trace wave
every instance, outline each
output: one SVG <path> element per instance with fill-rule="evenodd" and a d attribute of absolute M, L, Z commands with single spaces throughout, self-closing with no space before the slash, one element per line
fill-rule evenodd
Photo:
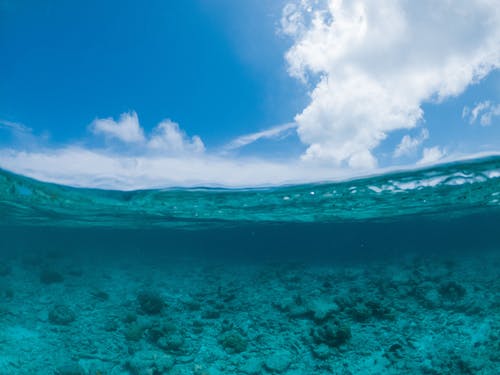
<path fill-rule="evenodd" d="M 264 188 L 238 189 L 208 188 L 174 188 L 149 190 L 121 191 L 78 188 L 42 182 L 0 169 L 0 225 L 44 225 L 57 226 L 168 227 L 198 228 L 205 225 L 233 225 L 247 222 L 278 223 L 320 223 L 375 220 L 394 220 L 409 216 L 422 215 L 443 218 L 500 209 L 500 156 L 491 156 L 428 167 L 424 169 L 393 172 L 381 175 L 340 182 L 293 185 Z"/>

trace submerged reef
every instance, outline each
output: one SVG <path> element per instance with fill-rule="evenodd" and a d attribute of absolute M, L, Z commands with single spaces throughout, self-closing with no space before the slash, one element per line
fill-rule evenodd
<path fill-rule="evenodd" d="M 140 311 L 150 315 L 160 314 L 164 307 L 164 303 L 163 299 L 160 294 L 155 292 L 149 291 L 143 291 L 138 294 L 137 299 L 139 305 Z"/>
<path fill-rule="evenodd" d="M 318 326 L 311 329 L 311 335 L 314 343 L 319 344 L 325 344 L 331 347 L 338 347 L 341 345 L 346 343 L 351 337 L 351 331 L 350 326 L 335 319 L 331 319 L 326 322 Z"/>
<path fill-rule="evenodd" d="M 76 315 L 73 310 L 66 306 L 62 305 L 56 305 L 49 311 L 48 316 L 49 322 L 60 325 L 67 325 L 71 323 L 76 320 Z"/>
<path fill-rule="evenodd" d="M 68 255 L 27 263 L 22 256 L 2 262 L 0 288 L 16 291 L 0 301 L 0 374 L 31 373 L 53 375 L 216 375 L 403 374 L 495 374 L 500 365 L 500 284 L 498 276 L 500 255 L 492 252 L 480 259 L 474 256 L 457 258 L 413 256 L 401 259 L 343 264 L 310 264 L 297 262 L 232 264 L 154 259 L 143 263 L 124 258 L 120 263 L 75 259 Z"/>
<path fill-rule="evenodd" d="M 219 337 L 219 342 L 226 351 L 231 354 L 239 353 L 244 352 L 247 348 L 248 344 L 247 340 L 242 335 L 237 332 L 227 332 L 223 334 Z"/>

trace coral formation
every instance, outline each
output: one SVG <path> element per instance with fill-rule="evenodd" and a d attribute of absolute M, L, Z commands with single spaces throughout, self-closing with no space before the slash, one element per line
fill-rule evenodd
<path fill-rule="evenodd" d="M 138 294 L 137 299 L 139 305 L 140 311 L 146 314 L 153 315 L 160 314 L 165 306 L 165 302 L 159 293 L 148 291 L 143 291 Z"/>
<path fill-rule="evenodd" d="M 37 280 L 36 268 L 25 266 L 21 259 L 8 262 L 11 273 L 4 278 L 0 290 L 16 291 L 9 297 L 1 291 L 0 317 L 2 349 L 0 355 L 0 373 L 11 374 L 19 373 L 16 363 L 22 363 L 24 373 L 47 375 L 185 375 L 189 374 L 208 375 L 233 374 L 237 375 L 382 374 L 416 373 L 421 374 L 494 374 L 500 362 L 500 284 L 497 277 L 500 258 L 492 257 L 487 266 L 474 258 L 455 261 L 451 272 L 448 262 L 425 259 L 367 264 L 317 266 L 305 264 L 272 264 L 214 267 L 165 265 L 156 270 L 150 267 L 105 265 L 94 263 L 82 264 L 85 277 L 67 275 L 67 281 L 49 288 Z M 54 269 L 64 269 L 66 257 L 51 261 Z M 151 289 L 144 289 L 146 275 Z M 42 362 L 54 365 L 43 367 Z"/>
<path fill-rule="evenodd" d="M 343 344 L 347 342 L 351 337 L 351 330 L 349 324 L 343 323 L 336 319 L 332 318 L 322 324 L 315 327 L 311 329 L 311 336 L 313 340 L 316 344 L 325 344 L 331 347 L 338 347 Z"/>
<path fill-rule="evenodd" d="M 175 362 L 174 358 L 160 351 L 150 350 L 142 350 L 135 353 L 130 360 L 126 361 L 125 367 L 128 368 L 133 375 L 154 375 L 165 374 L 174 367 Z"/>
<path fill-rule="evenodd" d="M 67 325 L 73 322 L 76 318 L 76 314 L 68 306 L 62 305 L 56 305 L 49 311 L 48 316 L 49 321 L 54 324 L 61 325 Z"/>
<path fill-rule="evenodd" d="M 248 343 L 246 339 L 242 335 L 235 331 L 230 331 L 225 333 L 219 338 L 219 342 L 224 349 L 231 354 L 244 352 L 247 349 Z"/>

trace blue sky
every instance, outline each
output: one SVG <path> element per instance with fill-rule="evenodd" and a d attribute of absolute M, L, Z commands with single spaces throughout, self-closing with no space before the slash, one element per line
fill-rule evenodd
<path fill-rule="evenodd" d="M 263 9 L 253 9 L 255 20 L 249 19 L 244 9 L 252 8 L 249 1 L 241 7 L 228 0 L 211 2 L 195 1 L 152 1 L 143 7 L 137 2 L 74 2 L 54 1 L 8 2 L 3 5 L 1 26 L 2 80 L 0 95 L 1 118 L 23 123 L 38 132 L 49 131 L 54 141 L 60 142 L 85 136 L 87 125 L 96 117 L 115 117 L 130 110 L 137 111 L 146 130 L 166 117 L 179 122 L 187 132 L 201 135 L 208 144 L 216 146 L 242 133 L 289 121 L 306 100 L 305 92 L 299 83 L 287 76 L 283 53 L 290 42 L 274 34 L 280 12 L 275 18 L 262 16 Z M 239 24 L 242 19 L 248 28 L 256 27 L 266 29 L 270 35 L 262 36 L 261 30 L 253 41 L 248 29 Z M 248 49 L 239 44 L 249 44 Z"/>
<path fill-rule="evenodd" d="M 70 184 L 122 188 L 153 186 L 205 184 L 245 185 L 333 179 L 354 174 L 374 173 L 381 168 L 447 160 L 467 154 L 499 150 L 500 146 L 500 21 L 495 1 L 460 3 L 438 6 L 429 1 L 413 4 L 384 1 L 376 8 L 362 0 L 355 6 L 337 1 L 291 1 L 257 2 L 248 0 L 116 2 L 84 1 L 3 1 L 0 7 L 0 166 L 42 179 Z M 431 9 L 435 22 L 418 17 Z M 462 20 L 455 16 L 466 14 Z"/>

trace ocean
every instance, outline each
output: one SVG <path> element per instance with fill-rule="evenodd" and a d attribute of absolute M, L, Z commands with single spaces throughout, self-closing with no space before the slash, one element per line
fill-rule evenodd
<path fill-rule="evenodd" d="M 131 191 L 114 191 L 71 187 L 41 182 L 0 169 L 0 374 L 118 375 L 201 374 L 282 374 L 286 375 L 341 374 L 500 374 L 500 159 L 499 155 L 343 181 L 247 189 L 199 188 L 177 188 Z"/>

